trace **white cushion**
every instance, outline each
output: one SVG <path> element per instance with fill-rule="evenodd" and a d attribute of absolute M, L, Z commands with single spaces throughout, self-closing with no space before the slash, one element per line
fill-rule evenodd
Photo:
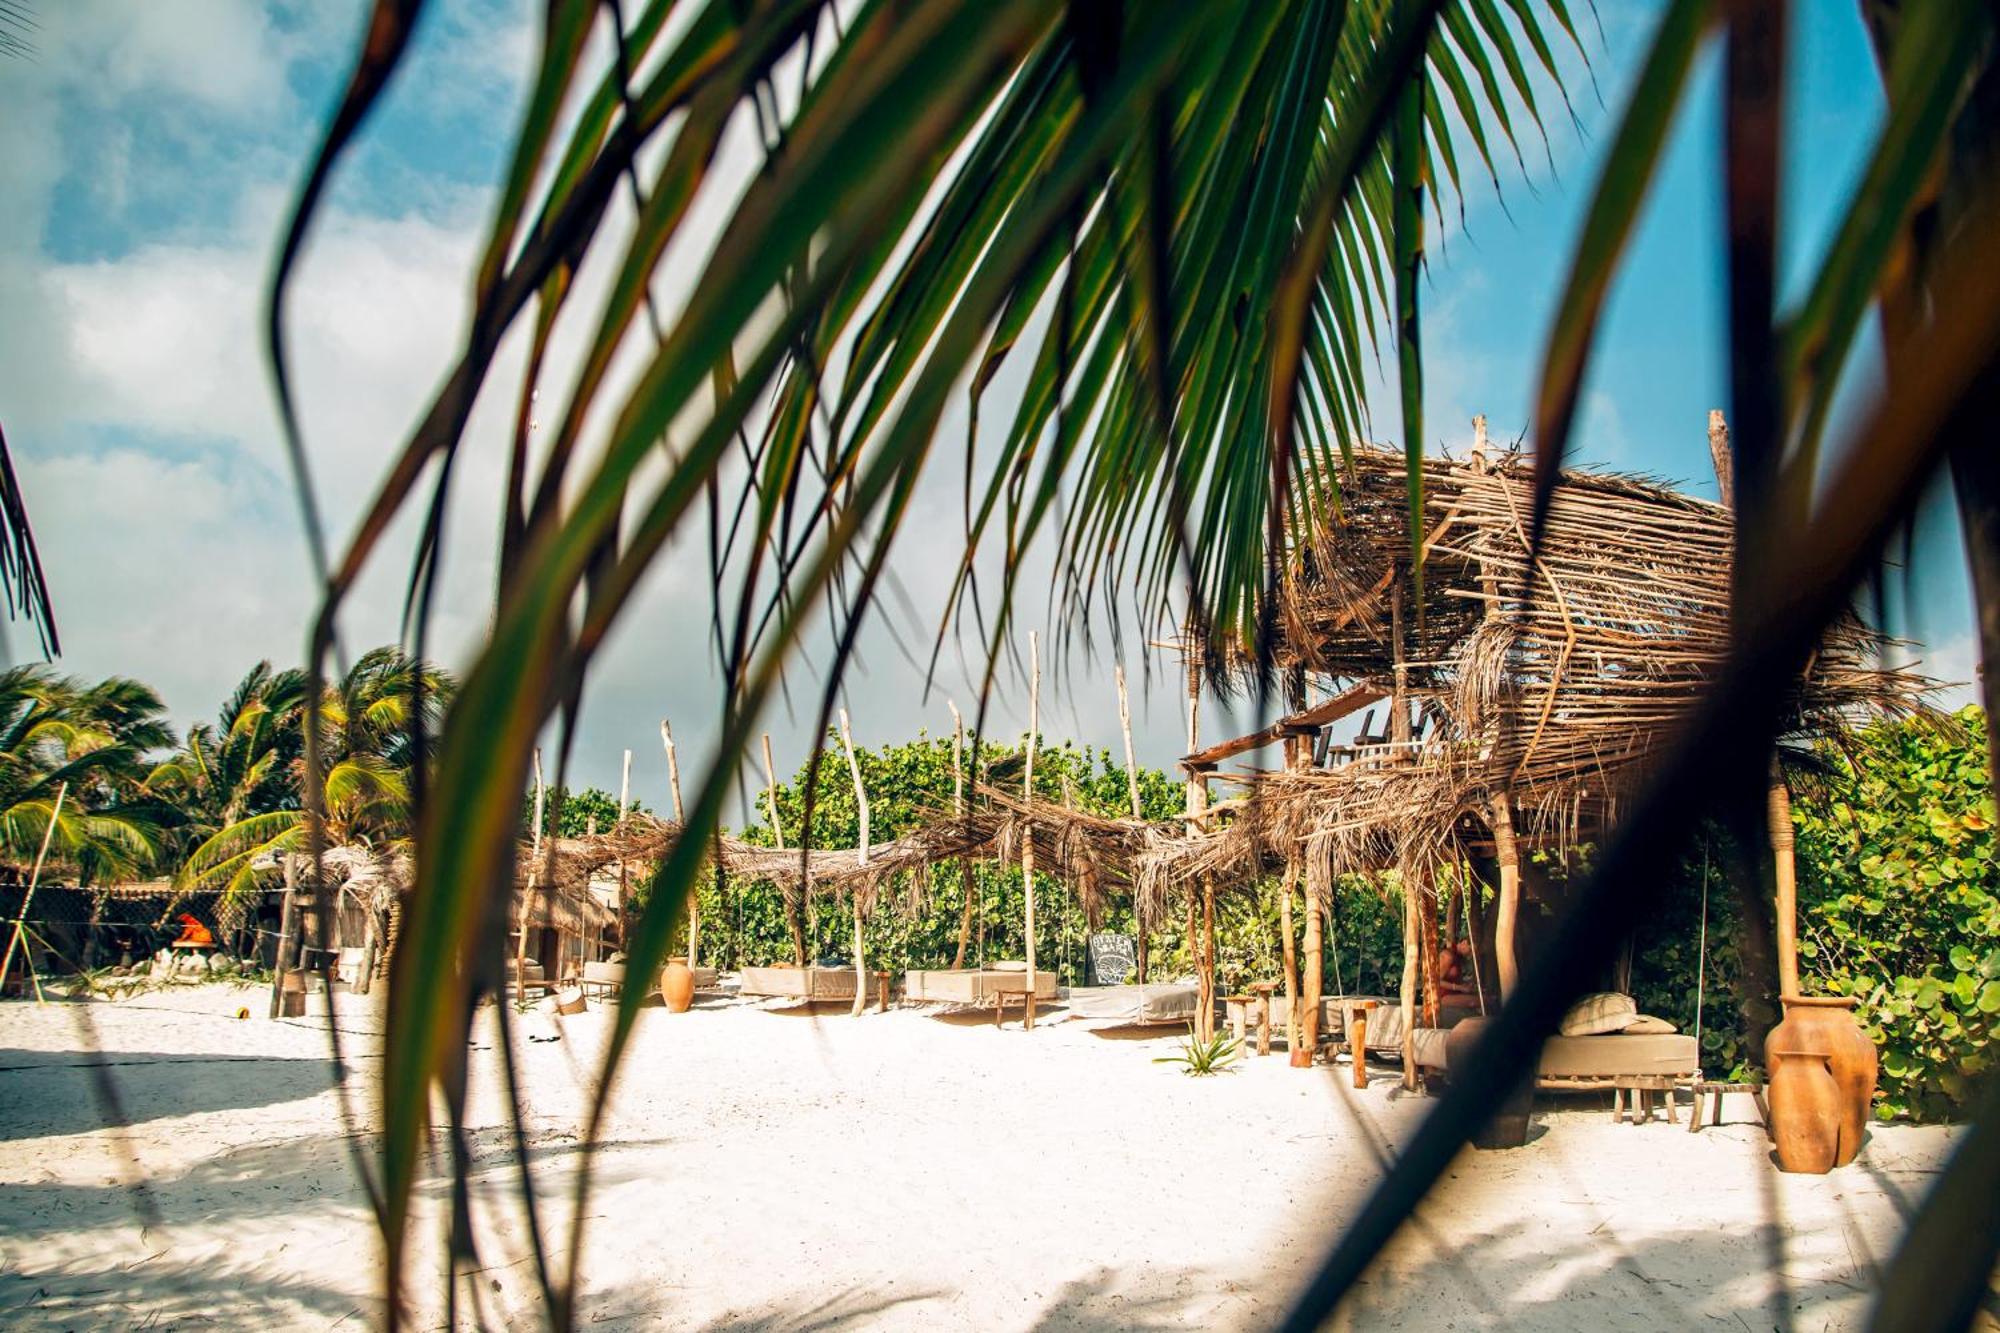
<path fill-rule="evenodd" d="M 1619 1031 L 1626 1034 L 1645 1035 L 1668 1035 L 1678 1032 L 1677 1026 L 1667 1020 L 1651 1015 L 1640 1014 Z"/>
<path fill-rule="evenodd" d="M 1584 1036 L 1620 1032 L 1637 1017 L 1636 1003 L 1630 996 L 1618 993 L 1606 992 L 1587 995 L 1578 1000 L 1565 1015 L 1558 1028 L 1561 1036 Z"/>

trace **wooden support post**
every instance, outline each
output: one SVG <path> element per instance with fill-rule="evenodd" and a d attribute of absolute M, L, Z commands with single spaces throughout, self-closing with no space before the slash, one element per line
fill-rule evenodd
<path fill-rule="evenodd" d="M 1206 1042 L 1214 1037 L 1213 912 L 1213 885 L 1205 878 L 1201 884 L 1201 896 L 1207 908 L 1208 931 L 1204 934 L 1198 930 L 1194 890 L 1190 889 L 1188 908 L 1189 946 L 1197 967 L 1198 1005 L 1195 1020 L 1196 1036 Z M 1199 704 L 1201 681 L 1200 645 L 1190 636 L 1187 670 L 1187 753 L 1194 754 L 1199 748 Z M 1186 812 L 1191 816 L 1199 816 L 1206 811 L 1208 803 L 1206 773 L 1199 769 L 1189 769 L 1185 788 Z M 1190 819 L 1189 826 L 1191 833 L 1204 826 L 1200 819 Z"/>
<path fill-rule="evenodd" d="M 298 928 L 298 903 L 296 887 L 296 868 L 292 853 L 282 853 L 283 883 L 279 934 L 274 957 L 272 990 L 268 1016 L 274 1019 L 282 1016 L 284 985 Z"/>
<path fill-rule="evenodd" d="M 857 849 L 857 864 L 864 867 L 869 861 L 870 823 L 869 806 L 852 739 L 847 711 L 843 707 L 839 712 L 840 733 L 848 761 L 857 803 L 859 834 Z M 860 888 L 858 882 L 850 892 L 852 909 L 854 964 L 856 975 L 856 992 L 851 1012 L 856 1017 L 865 1012 L 868 993 L 868 977 L 864 954 L 864 928 Z"/>
<path fill-rule="evenodd" d="M 534 793 L 530 864 L 518 922 L 514 980 L 517 1000 L 525 998 L 524 981 L 527 939 L 541 871 L 541 855 L 546 804 L 546 790 L 539 746 L 533 752 Z"/>
<path fill-rule="evenodd" d="M 1201 883 L 1202 909 L 1202 954 L 1200 971 L 1198 977 L 1198 1004 L 1200 1013 L 1207 1016 L 1208 1036 L 1212 1036 L 1217 986 L 1217 959 L 1215 917 L 1215 891 L 1213 878 L 1203 876 Z"/>
<path fill-rule="evenodd" d="M 1377 1006 L 1376 1001 L 1363 1001 L 1349 1010 L 1352 1019 L 1348 1024 L 1348 1042 L 1352 1072 L 1351 1079 L 1353 1088 L 1363 1089 L 1367 1087 L 1366 1061 L 1368 1016 Z"/>
<path fill-rule="evenodd" d="M 1324 952 L 1322 928 L 1323 910 L 1312 889 L 1313 877 L 1309 871 L 1302 878 L 1305 919 L 1303 933 L 1303 973 L 1301 991 L 1297 1006 L 1301 1011 L 1297 1037 L 1289 1055 L 1292 1067 L 1309 1068 L 1316 1058 L 1320 1031 L 1320 1015 L 1323 985 Z M 1307 856 L 1314 854 L 1309 843 L 1303 853 Z"/>
<path fill-rule="evenodd" d="M 1768 794 L 1769 834 L 1773 849 L 1775 875 L 1776 939 L 1778 976 L 1781 996 L 1800 996 L 1797 939 L 1797 893 L 1793 821 L 1789 789 L 1774 758 Z"/>
<path fill-rule="evenodd" d="M 1435 880 L 1427 878 L 1419 887 L 1417 898 L 1419 1012 L 1425 1027 L 1437 1027 L 1440 1020 L 1441 996 L 1438 960 L 1441 952 L 1439 935 Z"/>
<path fill-rule="evenodd" d="M 1400 1015 L 1402 1023 L 1403 1086 L 1407 1089 L 1416 1088 L 1416 1072 L 1413 1037 L 1415 1021 L 1415 1005 L 1421 944 L 1417 900 L 1422 891 L 1422 886 L 1406 875 L 1402 885 L 1404 903 L 1403 964 L 1399 994 Z"/>
<path fill-rule="evenodd" d="M 1499 878 L 1495 917 L 1495 951 L 1503 1003 L 1512 996 L 1518 980 L 1517 926 L 1521 888 L 1521 871 L 1509 797 L 1504 791 L 1490 799 L 1490 814 Z"/>
<path fill-rule="evenodd" d="M 1298 861 L 1295 857 L 1288 860 L 1280 886 L 1280 925 L 1282 940 L 1283 985 L 1287 1002 L 1286 1035 L 1288 1054 L 1299 1050 L 1301 1022 L 1298 988 L 1296 946 L 1293 916 L 1293 900 L 1298 873 Z"/>
<path fill-rule="evenodd" d="M 768 818 L 773 832 L 774 845 L 781 851 L 785 845 L 782 825 L 776 799 L 777 787 L 770 738 L 766 732 L 762 738 L 762 750 L 767 779 L 766 797 Z M 795 965 L 802 969 L 807 965 L 807 951 L 803 920 L 803 900 L 809 886 L 801 883 L 796 899 L 786 902 L 788 921 L 793 941 Z"/>
<path fill-rule="evenodd" d="M 1024 1030 L 1032 1029 L 1034 1016 L 1032 999 L 1037 983 L 1036 923 L 1034 879 L 1034 841 L 1031 827 L 1023 840 L 1021 857 L 1024 888 L 1024 901 L 1027 991 L 1030 998 L 1024 1021 Z M 1030 712 L 1023 791 L 1025 800 L 1032 801 L 1034 765 L 1038 737 L 1040 668 L 1037 633 L 1031 630 L 1028 635 L 1031 666 L 1030 691 Z"/>
<path fill-rule="evenodd" d="M 974 908 L 975 878 L 970 858 L 962 855 L 959 860 L 962 894 L 962 911 L 953 970 L 963 969 L 970 938 Z M 963 820 L 968 812 L 964 780 L 963 757 L 965 735 L 963 719 L 953 700 L 946 700 L 954 720 L 953 768 L 954 784 L 953 808 L 957 817 Z"/>
<path fill-rule="evenodd" d="M 1114 670 L 1126 764 L 1127 791 L 1132 818 L 1136 821 L 1144 820 L 1143 808 L 1137 775 L 1127 688 L 1122 663 L 1115 665 Z M 1135 962 L 1137 983 L 1144 985 L 1148 979 L 1149 939 L 1148 923 L 1141 918 L 1135 897 L 1134 921 L 1136 939 Z"/>
<path fill-rule="evenodd" d="M 675 820 L 685 835 L 686 823 L 675 747 L 668 722 L 664 719 L 661 724 L 661 733 L 668 765 Z M 699 905 L 699 877 L 691 887 L 687 898 L 688 920 L 688 965 L 691 969 L 697 966 L 700 928 Z M 621 800 L 620 824 L 625 820 L 624 804 Z M 622 917 L 622 896 L 621 892 L 621 921 Z M 630 755 L 627 751 L 628 768 Z"/>
<path fill-rule="evenodd" d="M 616 918 L 618 946 L 624 948 L 627 906 L 629 887 L 629 868 L 622 854 L 618 859 L 618 874 L 619 878 L 616 901 Z M 614 827 L 614 832 L 622 835 L 626 823 L 630 800 L 630 780 L 632 753 L 629 748 L 623 751 L 618 815 Z"/>

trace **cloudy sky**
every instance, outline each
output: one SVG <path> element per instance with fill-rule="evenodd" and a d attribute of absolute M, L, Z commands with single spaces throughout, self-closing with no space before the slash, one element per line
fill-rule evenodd
<path fill-rule="evenodd" d="M 135 675 L 158 686 L 181 722 L 207 715 L 252 661 L 298 661 L 314 596 L 259 343 L 262 298 L 282 215 L 362 29 L 360 1 L 175 0 L 170 5 L 39 0 L 31 58 L 0 57 L 0 406 L 49 571 L 70 672 Z M 308 446 L 333 532 L 344 533 L 448 365 L 465 320 L 471 268 L 535 48 L 527 0 L 438 0 L 414 54 L 333 190 L 291 301 L 289 318 Z M 1532 373 L 1602 143 L 1658 6 L 1633 0 L 1599 0 L 1602 31 L 1586 28 L 1592 67 L 1571 80 L 1581 130 L 1553 115 L 1548 149 L 1505 183 L 1505 207 L 1478 191 L 1434 258 L 1426 314 L 1430 447 L 1463 447 L 1479 410 L 1510 440 L 1525 429 Z M 1705 63 L 1611 310 L 1583 418 L 1578 452 L 1587 461 L 1674 478 L 1710 494 L 1703 422 L 1724 396 L 1714 60 Z M 699 550 L 670 551 L 627 616 L 594 684 L 576 759 L 581 779 L 616 786 L 621 749 L 634 747 L 639 795 L 664 803 L 656 734 L 663 715 L 697 747 L 712 730 L 715 673 L 702 638 L 710 590 Z M 1852 0 L 1801 4 L 1788 202 L 1792 282 L 1810 270 L 1880 111 Z M 951 659 L 930 699 L 901 641 L 921 650 L 936 622 L 952 552 L 915 539 L 899 557 L 892 619 L 905 633 L 871 632 L 849 694 L 859 740 L 873 744 L 949 725 L 946 695 L 965 705 L 975 691 Z M 489 392 L 473 418 L 434 635 L 440 655 L 461 665 L 485 628 L 509 394 Z M 1903 631 L 1924 641 L 1938 675 L 1969 676 L 1968 602 L 1947 505 L 1933 504 Z M 1077 660 L 1044 711 L 1044 733 L 1117 745 L 1109 662 Z M 404 572 L 391 560 L 358 593 L 342 629 L 350 646 L 394 637 Z M 1142 759 L 1161 764 L 1179 751 L 1179 699 L 1155 667 L 1155 686 L 1136 701 Z M 954 531 L 958 493 L 948 480 L 924 499 L 911 531 Z M 1024 689 L 1006 680 L 991 730 L 1007 735 L 1025 723 Z M 783 766 L 800 754 L 809 717 L 771 719 Z M 699 272 L 696 254 L 669 257 L 668 294 Z"/>

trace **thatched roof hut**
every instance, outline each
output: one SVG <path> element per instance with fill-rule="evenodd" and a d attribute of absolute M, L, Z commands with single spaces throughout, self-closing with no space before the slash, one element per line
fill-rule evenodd
<path fill-rule="evenodd" d="M 1330 697 L 1259 732 L 1186 757 L 1190 772 L 1217 774 L 1221 762 L 1282 737 L 1312 737 L 1347 714 L 1385 704 L 1418 712 L 1402 743 L 1395 722 L 1359 749 L 1315 745 L 1313 761 L 1234 776 L 1248 791 L 1225 829 L 1156 846 L 1140 868 L 1145 882 L 1250 871 L 1302 846 L 1321 888 L 1337 873 L 1404 865 L 1443 854 L 1469 814 L 1479 818 L 1502 793 L 1520 817 L 1523 837 L 1570 841 L 1608 826 L 1678 724 L 1713 681 L 1728 648 L 1732 517 L 1726 509 L 1639 478 L 1571 470 L 1563 476 L 1532 571 L 1528 547 L 1533 486 L 1527 461 L 1516 455 L 1424 462 L 1422 597 L 1415 593 L 1405 464 L 1401 455 L 1363 448 L 1339 477 L 1339 508 L 1293 543 L 1282 580 L 1272 665 L 1291 679 L 1323 682 Z M 1836 733 L 1863 711 L 1916 708 L 1929 682 L 1885 661 L 1894 645 L 1850 616 L 1832 628 L 1801 682 L 1786 727 L 1793 740 Z M 1207 652 L 1217 689 L 1246 689 L 1258 667 L 1246 649 L 1224 644 Z"/>

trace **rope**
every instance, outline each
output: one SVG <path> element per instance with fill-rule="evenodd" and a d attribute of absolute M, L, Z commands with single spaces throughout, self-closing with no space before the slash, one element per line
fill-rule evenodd
<path fill-rule="evenodd" d="M 1467 933 L 1471 946 L 1469 950 L 1472 959 L 1475 978 L 1475 988 L 1479 1001 L 1481 1017 L 1487 1016 L 1485 996 L 1479 963 L 1479 941 L 1473 937 L 1470 895 L 1475 891 L 1469 869 L 1462 864 L 1462 893 L 1466 901 L 1465 922 Z"/>
<path fill-rule="evenodd" d="M 1705 979 L 1705 942 L 1710 870 L 1710 844 L 1705 838 L 1698 950 L 1697 989 L 1697 1004 L 1694 1031 L 1699 1056 L 1703 1019 Z"/>

